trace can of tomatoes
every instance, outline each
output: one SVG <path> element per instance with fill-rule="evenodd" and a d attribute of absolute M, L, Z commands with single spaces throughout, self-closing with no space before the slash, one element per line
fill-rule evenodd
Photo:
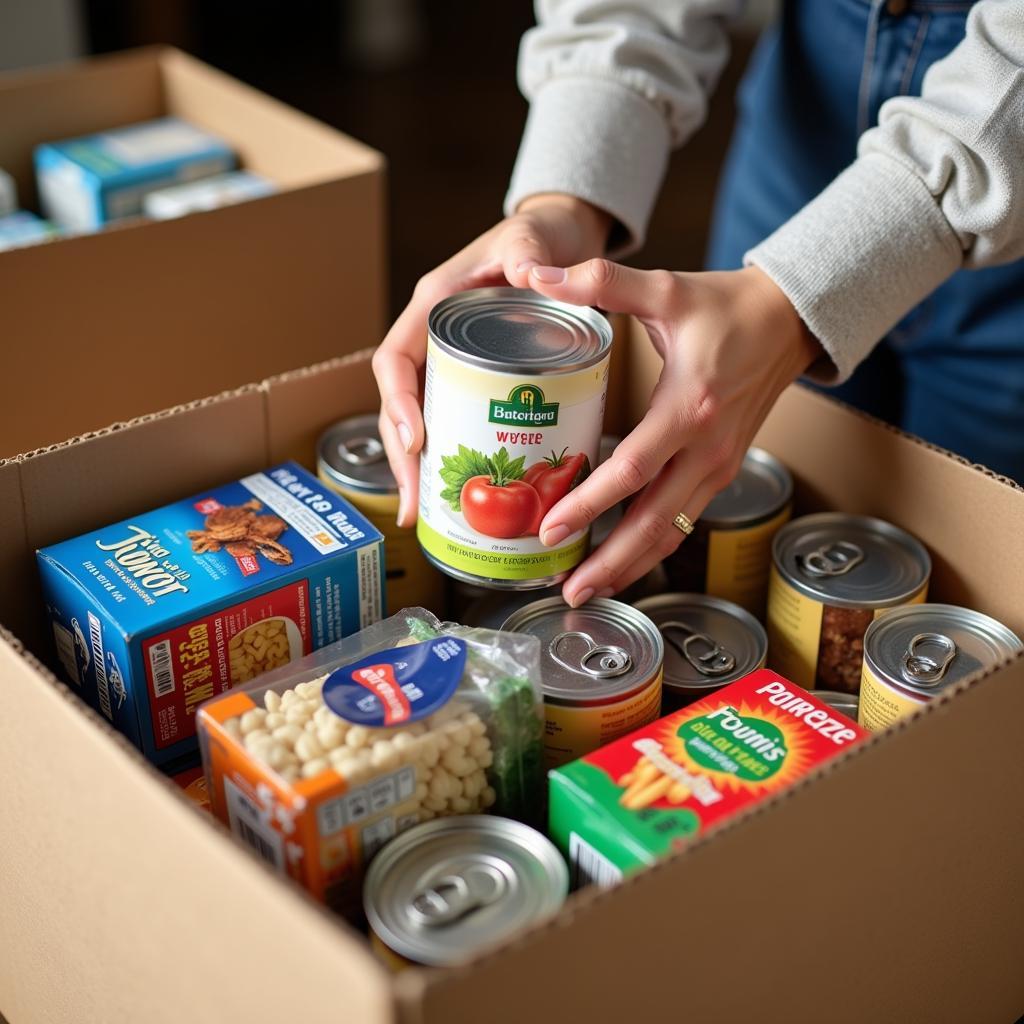
<path fill-rule="evenodd" d="M 333 425 L 320 436 L 317 447 L 319 479 L 363 513 L 383 533 L 385 550 L 387 607 L 389 616 L 406 607 L 440 608 L 444 595 L 444 579 L 425 558 L 417 542 L 414 529 L 402 529 L 396 525 L 399 503 L 397 484 L 390 468 L 379 432 L 378 417 L 372 413 L 348 418 Z"/>
<path fill-rule="evenodd" d="M 859 715 L 859 724 L 870 731 L 880 731 L 911 713 L 966 677 L 1012 656 L 1022 648 L 1022 642 L 1009 628 L 991 617 L 970 609 L 942 604 L 923 604 L 897 610 L 871 624 L 865 636 Z"/>
<path fill-rule="evenodd" d="M 693 703 L 765 666 L 768 642 L 764 627 L 746 610 L 728 601 L 702 594 L 667 593 L 638 600 L 633 606 L 648 616 L 661 633 L 665 647 L 661 714 L 665 715 Z"/>
<path fill-rule="evenodd" d="M 573 532 L 549 548 L 537 536 L 544 514 L 588 475 L 597 458 L 604 411 L 612 333 L 609 322 L 596 311 L 550 300 L 528 290 L 489 288 L 455 294 L 434 307 L 429 316 L 424 402 L 426 442 L 422 451 L 417 536 L 428 559 L 449 576 L 486 587 L 517 590 L 541 589 L 562 580 L 587 554 L 588 530 Z"/>
<path fill-rule="evenodd" d="M 363 890 L 364 908 L 376 953 L 396 971 L 411 965 L 451 966 L 465 961 L 558 912 L 568 894 L 568 870 L 559 852 L 545 836 L 518 821 L 489 815 L 442 818 L 417 825 L 390 841 L 370 864 Z"/>
<path fill-rule="evenodd" d="M 694 531 L 665 563 L 671 584 L 676 590 L 706 593 L 739 605 L 757 617 L 763 617 L 766 604 L 771 557 L 771 546 L 776 533 L 791 517 L 793 481 L 786 467 L 769 452 L 753 447 L 746 453 L 739 475 L 713 498 L 695 525 Z"/>
<path fill-rule="evenodd" d="M 854 693 L 859 692 L 865 633 L 873 620 L 898 606 L 924 602 L 932 565 L 927 551 L 917 539 L 895 525 L 871 517 L 832 512 L 801 517 L 780 529 L 774 540 L 767 613 L 770 666 L 805 689 L 819 688 Z"/>
<path fill-rule="evenodd" d="M 560 597 L 542 599 L 520 609 L 507 619 L 502 630 L 534 635 L 541 640 L 541 674 L 545 719 L 545 764 L 549 769 L 568 763 L 641 726 L 656 720 L 661 712 L 664 646 L 661 634 L 651 619 L 635 608 L 612 599 L 594 599 L 577 609 L 570 608 Z"/>

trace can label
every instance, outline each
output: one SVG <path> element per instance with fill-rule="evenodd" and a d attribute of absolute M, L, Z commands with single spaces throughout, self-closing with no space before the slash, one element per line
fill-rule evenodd
<path fill-rule="evenodd" d="M 598 456 L 607 382 L 608 360 L 574 373 L 536 376 L 495 372 L 463 362 L 428 343 L 424 408 L 427 439 L 421 458 L 420 503 L 417 536 L 426 553 L 458 575 L 510 581 L 534 580 L 563 574 L 583 560 L 587 550 L 587 531 L 577 531 L 556 548 L 546 548 L 537 537 L 544 514 L 588 475 Z"/>
<path fill-rule="evenodd" d="M 865 661 L 862 673 L 858 721 L 861 726 L 872 732 L 882 731 L 900 719 L 906 717 L 928 701 L 921 699 L 916 699 L 899 692 L 876 675 Z"/>
<path fill-rule="evenodd" d="M 856 693 L 860 682 L 864 634 L 872 621 L 898 606 L 875 609 L 853 609 L 826 605 L 803 594 L 789 584 L 773 565 L 770 575 L 767 621 L 770 666 L 804 689 L 818 688 Z M 903 604 L 917 604 L 925 601 L 928 588 L 926 584 Z"/>
<path fill-rule="evenodd" d="M 546 768 L 551 769 L 561 766 L 588 754 L 627 733 L 655 721 L 660 715 L 663 673 L 660 669 L 654 679 L 642 690 L 622 700 L 602 705 L 576 706 L 545 704 L 545 732 L 544 747 Z"/>
<path fill-rule="evenodd" d="M 771 549 L 775 534 L 790 518 L 791 510 L 788 505 L 772 519 L 748 528 L 709 531 L 706 582 L 706 593 L 734 602 L 756 616 L 762 616 L 765 607 L 772 556 Z"/>

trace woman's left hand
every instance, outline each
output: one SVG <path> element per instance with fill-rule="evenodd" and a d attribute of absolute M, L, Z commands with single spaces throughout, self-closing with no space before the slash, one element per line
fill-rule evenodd
<path fill-rule="evenodd" d="M 634 315 L 644 326 L 665 364 L 644 419 L 619 445 L 611 458 L 548 512 L 541 525 L 541 541 L 553 547 L 619 502 L 636 494 L 621 524 L 571 576 L 562 589 L 566 601 L 575 607 L 594 596 L 609 596 L 637 580 L 675 550 L 685 536 L 672 522 L 680 511 L 695 523 L 711 499 L 737 475 L 746 451 L 777 398 L 823 352 L 781 290 L 757 267 L 728 272 L 682 273 L 637 270 L 597 258 L 565 270 L 542 266 L 531 269 L 528 282 L 535 291 L 556 299 Z"/>

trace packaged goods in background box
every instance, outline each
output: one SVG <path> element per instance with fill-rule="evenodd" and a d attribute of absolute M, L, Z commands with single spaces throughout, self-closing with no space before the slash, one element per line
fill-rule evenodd
<path fill-rule="evenodd" d="M 249 171 L 233 171 L 200 180 L 158 189 L 147 194 L 143 200 L 143 212 L 147 217 L 158 220 L 178 217 L 193 213 L 208 211 L 273 194 L 278 190 L 269 180 L 262 176 Z"/>
<path fill-rule="evenodd" d="M 207 177 L 234 169 L 237 157 L 224 140 L 178 118 L 168 117 L 121 127 L 89 136 L 47 143 L 35 149 L 37 185 L 43 210 L 50 219 L 67 231 L 86 232 L 123 218 L 141 215 L 145 195 L 159 188 Z"/>
<path fill-rule="evenodd" d="M 16 183 L 9 173 L 0 168 L 0 218 L 13 213 L 18 209 Z"/>
<path fill-rule="evenodd" d="M 351 502 L 380 530 L 385 539 L 387 574 L 388 613 L 392 615 L 404 607 L 442 608 L 445 600 L 445 577 L 428 562 L 417 541 L 414 528 L 398 528 L 399 495 L 397 483 L 391 471 L 380 436 L 377 414 L 367 414 L 348 418 L 333 425 L 320 436 L 317 446 L 318 476 L 325 484 Z"/>
<path fill-rule="evenodd" d="M 58 236 L 58 231 L 50 224 L 29 211 L 17 211 L 0 217 L 0 252 L 51 240 Z"/>
<path fill-rule="evenodd" d="M 767 614 L 770 666 L 803 687 L 859 693 L 865 633 L 873 620 L 898 606 L 919 603 L 926 599 L 931 570 L 930 555 L 921 543 L 902 529 L 879 519 L 842 513 L 823 513 L 801 517 L 784 526 L 775 537 Z"/>
<path fill-rule="evenodd" d="M 529 821 L 538 818 L 543 795 L 538 641 L 531 637 L 443 624 L 423 608 L 407 610 L 248 686 L 204 705 L 200 712 L 200 735 L 214 812 L 275 869 L 296 879 L 318 898 L 341 911 L 353 910 L 362 868 L 376 850 L 405 829 L 436 817 L 489 811 Z"/>
<path fill-rule="evenodd" d="M 604 410 L 612 333 L 608 321 L 592 309 L 553 301 L 528 290 L 489 288 L 455 294 L 434 307 L 429 316 L 424 405 L 426 440 L 421 457 L 418 539 L 431 562 L 456 579 L 497 589 L 542 589 L 564 578 L 588 553 L 588 530 L 577 531 L 548 548 L 537 536 L 545 514 L 588 475 L 598 456 Z"/>
<path fill-rule="evenodd" d="M 867 731 L 799 687 L 764 668 L 585 757 L 550 773 L 550 835 L 569 860 L 575 882 L 608 884 L 674 850 L 691 837 L 790 784 L 867 736 Z"/>
<path fill-rule="evenodd" d="M 356 631 L 380 619 L 384 599 L 382 537 L 357 511 L 295 464 L 289 462 L 36 552 L 59 661 L 71 686 L 159 765 L 196 751 L 195 712 L 200 702 Z"/>

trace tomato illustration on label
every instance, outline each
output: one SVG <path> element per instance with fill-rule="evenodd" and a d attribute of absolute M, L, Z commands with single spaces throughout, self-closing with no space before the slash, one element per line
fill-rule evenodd
<path fill-rule="evenodd" d="M 528 532 L 532 535 L 539 534 L 540 526 L 543 519 L 555 504 L 586 479 L 590 471 L 589 459 L 585 453 L 567 454 L 569 449 L 565 448 L 559 456 L 553 451 L 551 457 L 534 464 L 526 470 L 523 479 L 535 489 L 540 501 L 540 508 L 537 516 Z"/>

